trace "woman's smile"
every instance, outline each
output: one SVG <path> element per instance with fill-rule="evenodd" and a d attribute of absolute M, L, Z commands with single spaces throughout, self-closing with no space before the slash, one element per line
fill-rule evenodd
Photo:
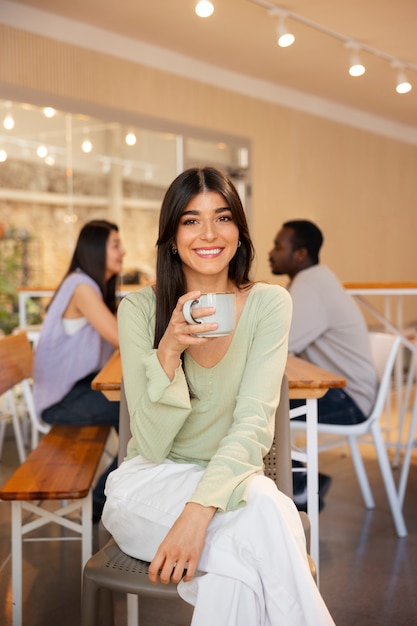
<path fill-rule="evenodd" d="M 199 256 L 205 257 L 206 258 L 211 257 L 215 257 L 219 255 L 220 255 L 223 250 L 223 248 L 218 247 L 214 248 L 198 248 L 193 251 Z"/>

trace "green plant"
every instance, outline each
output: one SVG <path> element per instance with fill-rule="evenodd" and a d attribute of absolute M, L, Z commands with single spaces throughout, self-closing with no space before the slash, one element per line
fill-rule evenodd
<path fill-rule="evenodd" d="M 12 333 L 10 332 L 19 325 L 18 306 L 18 287 L 23 284 L 23 277 L 26 269 L 24 264 L 25 248 L 27 242 L 30 237 L 26 231 L 18 231 L 12 228 L 7 231 L 6 237 L 0 239 L 0 329 L 6 334 Z M 27 312 L 27 324 L 36 324 L 41 322 L 41 318 L 39 306 L 32 300 Z"/>

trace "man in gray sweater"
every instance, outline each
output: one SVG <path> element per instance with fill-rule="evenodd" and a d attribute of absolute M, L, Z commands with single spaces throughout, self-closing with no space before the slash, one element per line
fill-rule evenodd
<path fill-rule="evenodd" d="M 345 378 L 347 386 L 343 389 L 330 389 L 318 402 L 318 422 L 341 424 L 354 424 L 364 421 L 371 411 L 375 400 L 377 388 L 377 376 L 371 357 L 367 326 L 359 308 L 353 299 L 346 292 L 335 275 L 327 267 L 319 264 L 319 252 L 323 242 L 322 232 L 315 224 L 307 220 L 293 220 L 284 223 L 274 241 L 274 246 L 268 257 L 273 275 L 288 274 L 290 281 L 287 287 L 293 299 L 293 315 L 289 337 L 289 352 Z M 299 508 L 304 508 L 306 501 L 306 482 L 305 473 L 294 473 L 294 500 Z M 320 495 L 322 499 L 330 486 L 330 477 L 319 475 Z M 291 401 L 291 407 L 299 405 L 300 401 Z"/>

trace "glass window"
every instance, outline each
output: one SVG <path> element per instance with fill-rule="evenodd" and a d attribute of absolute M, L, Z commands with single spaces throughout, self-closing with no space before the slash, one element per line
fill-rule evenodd
<path fill-rule="evenodd" d="M 246 191 L 249 187 L 249 144 L 246 139 L 208 136 L 207 130 L 191 129 L 167 131 L 167 121 L 160 131 L 156 119 L 148 126 L 143 119 L 132 125 L 110 119 L 104 120 L 89 116 L 16 102 L 0 101 L 0 239 L 18 240 L 22 234 L 26 242 L 37 242 L 26 245 L 23 271 L 19 274 L 26 285 L 55 286 L 66 270 L 81 226 L 90 219 L 108 219 L 118 224 L 126 251 L 123 281 L 148 282 L 154 277 L 159 209 L 167 187 L 181 170 L 194 165 L 216 165 L 228 173 L 234 181 L 244 202 L 248 200 Z"/>

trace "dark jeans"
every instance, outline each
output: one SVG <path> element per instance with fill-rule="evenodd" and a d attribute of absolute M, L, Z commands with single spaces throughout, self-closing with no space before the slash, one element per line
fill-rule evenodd
<path fill-rule="evenodd" d="M 91 382 L 96 374 L 94 373 L 76 383 L 67 395 L 58 403 L 43 411 L 42 418 L 46 423 L 54 425 L 112 425 L 118 433 L 119 424 L 119 402 L 108 401 L 102 393 L 91 388 Z M 103 506 L 105 501 L 104 488 L 108 474 L 117 467 L 117 455 L 110 465 L 100 477 L 93 491 L 93 500 L 96 506 Z"/>
<path fill-rule="evenodd" d="M 353 425 L 365 421 L 366 417 L 353 400 L 343 389 L 334 388 L 336 389 L 329 389 L 323 397 L 318 399 L 318 421 L 322 423 L 346 425 Z M 305 488 L 306 478 L 304 472 L 295 472 L 293 475 L 293 485 L 294 493 L 298 493 Z M 304 404 L 306 402 L 298 400 L 290 400 L 290 408 L 295 408 Z M 301 462 L 293 461 L 292 463 L 293 467 L 302 467 Z M 305 416 L 301 416 L 293 419 L 300 421 L 305 421 Z"/>

